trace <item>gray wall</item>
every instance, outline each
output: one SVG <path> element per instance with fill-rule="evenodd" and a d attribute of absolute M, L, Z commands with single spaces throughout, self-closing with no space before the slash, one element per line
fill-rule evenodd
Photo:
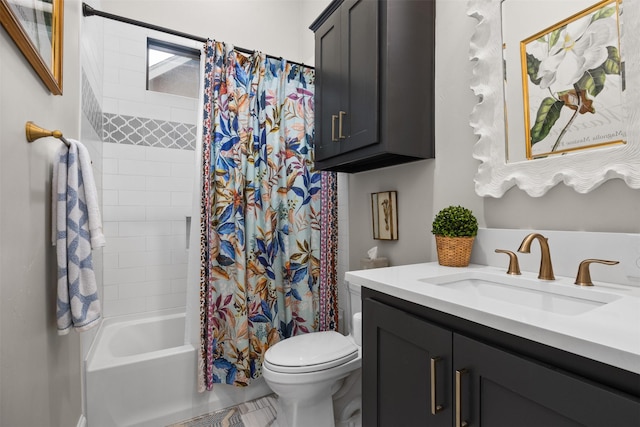
<path fill-rule="evenodd" d="M 77 424 L 81 411 L 80 352 L 79 336 L 75 333 L 59 337 L 56 328 L 55 303 L 56 274 L 54 249 L 51 245 L 50 210 L 51 160 L 60 143 L 52 139 L 44 139 L 28 144 L 25 138 L 24 124 L 30 120 L 50 129 L 62 129 L 68 137 L 79 138 L 80 84 L 78 29 L 80 14 L 80 1 L 66 0 L 63 74 L 64 96 L 52 96 L 3 28 L 0 33 L 0 202 L 0 316 L 0 425 L 13 427 L 28 426 L 73 426 Z"/>

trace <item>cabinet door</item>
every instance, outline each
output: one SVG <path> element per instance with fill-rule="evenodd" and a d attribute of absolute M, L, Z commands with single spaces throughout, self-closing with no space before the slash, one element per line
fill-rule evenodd
<path fill-rule="evenodd" d="M 461 404 L 455 408 L 454 421 L 456 426 L 481 426 L 490 427 L 591 426 L 595 427 L 612 426 L 640 426 L 640 402 L 583 379 L 545 365 L 526 359 L 459 335 L 454 334 L 454 388 L 455 400 Z"/>
<path fill-rule="evenodd" d="M 345 0 L 340 9 L 342 24 L 342 50 L 341 65 L 342 85 L 341 89 L 342 97 L 340 110 L 335 114 L 339 115 L 338 123 L 342 122 L 342 132 L 339 136 L 342 154 L 347 152 L 373 144 L 378 143 L 379 80 L 379 1 L 363 0 Z"/>
<path fill-rule="evenodd" d="M 452 333 L 409 314 L 366 297 L 363 303 L 363 426 L 399 427 L 432 426 L 451 426 L 452 418 L 450 371 L 452 367 L 451 360 Z"/>
<path fill-rule="evenodd" d="M 315 36 L 316 89 L 315 102 L 316 125 L 314 142 L 315 146 L 315 156 L 317 160 L 327 159 L 340 153 L 340 141 L 338 137 L 338 125 L 341 97 L 341 57 L 342 53 L 341 44 L 341 22 L 339 9 L 325 21 L 317 30 Z"/>

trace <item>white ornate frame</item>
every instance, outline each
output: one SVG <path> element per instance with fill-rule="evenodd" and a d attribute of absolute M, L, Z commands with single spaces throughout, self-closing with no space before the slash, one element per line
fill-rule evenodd
<path fill-rule="evenodd" d="M 579 193 L 586 193 L 594 189 L 607 180 L 615 178 L 623 179 L 630 188 L 640 188 L 640 0 L 624 0 L 623 11 L 623 36 L 621 41 L 623 58 L 625 62 L 626 89 L 623 94 L 624 105 L 627 116 L 627 143 L 623 146 L 586 151 L 566 156 L 559 156 L 507 164 L 505 153 L 506 132 L 505 128 L 502 50 L 501 0 L 469 0 L 467 14 L 478 21 L 470 46 L 470 60 L 474 62 L 470 88 L 480 99 L 471 114 L 470 123 L 479 138 L 474 148 L 473 157 L 481 161 L 474 180 L 476 193 L 481 196 L 500 197 L 515 184 L 533 198 L 541 196 L 561 181 Z"/>

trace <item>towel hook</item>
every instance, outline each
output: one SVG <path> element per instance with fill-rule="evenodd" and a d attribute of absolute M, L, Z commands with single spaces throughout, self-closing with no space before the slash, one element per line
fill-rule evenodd
<path fill-rule="evenodd" d="M 26 137 L 28 142 L 32 142 L 40 138 L 50 136 L 61 140 L 65 145 L 70 146 L 70 144 L 63 135 L 61 131 L 57 130 L 50 131 L 41 127 L 37 125 L 31 121 L 28 121 L 25 126 L 26 133 Z"/>

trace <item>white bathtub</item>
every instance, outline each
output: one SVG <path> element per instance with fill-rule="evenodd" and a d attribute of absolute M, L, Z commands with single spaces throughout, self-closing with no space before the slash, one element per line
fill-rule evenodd
<path fill-rule="evenodd" d="M 196 376 L 197 356 L 194 346 L 184 344 L 185 312 L 165 312 L 109 318 L 102 323 L 85 361 L 86 405 L 88 427 L 162 426 L 263 396 L 272 393 L 262 379 L 256 381 L 249 387 L 241 388 L 225 385 L 218 385 L 213 392 L 198 393 L 196 389 Z"/>

